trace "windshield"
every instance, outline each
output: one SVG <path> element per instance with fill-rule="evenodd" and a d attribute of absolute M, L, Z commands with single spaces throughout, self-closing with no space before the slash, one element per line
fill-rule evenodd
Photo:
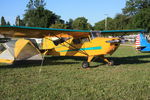
<path fill-rule="evenodd" d="M 100 37 L 101 35 L 101 33 L 97 31 L 92 31 L 91 34 L 91 39 L 93 39 L 97 37 Z"/>

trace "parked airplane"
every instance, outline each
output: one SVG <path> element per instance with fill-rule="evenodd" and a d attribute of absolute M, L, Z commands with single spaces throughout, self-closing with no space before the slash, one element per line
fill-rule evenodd
<path fill-rule="evenodd" d="M 8 38 L 2 38 L 0 39 L 2 44 L 0 47 L 0 62 L 3 63 L 12 63 L 17 61 L 26 60 L 41 60 L 43 59 L 42 55 L 63 56 L 82 56 L 87 57 L 87 61 L 82 62 L 82 67 L 85 68 L 89 67 L 89 64 L 95 56 L 97 56 L 101 57 L 104 61 L 108 63 L 108 65 L 113 65 L 113 61 L 109 61 L 107 58 L 103 57 L 108 54 L 113 54 L 119 46 L 121 41 L 120 38 L 108 38 L 101 36 L 103 35 L 108 34 L 122 33 L 124 34 L 132 32 L 141 32 L 144 30 L 120 30 L 100 31 L 79 30 L 63 29 L 43 28 L 34 27 L 14 26 L 0 26 L 0 34 Z M 34 38 L 41 38 L 42 42 L 39 44 L 35 41 L 36 39 Z M 16 38 L 11 40 L 8 40 L 12 38 Z"/>

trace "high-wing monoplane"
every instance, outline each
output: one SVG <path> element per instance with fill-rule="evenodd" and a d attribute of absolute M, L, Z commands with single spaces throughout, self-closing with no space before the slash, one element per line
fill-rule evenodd
<path fill-rule="evenodd" d="M 132 32 L 141 32 L 144 30 L 119 30 L 103 31 L 99 31 L 79 30 L 63 29 L 43 28 L 34 27 L 14 26 L 0 26 L 0 35 L 2 35 L 0 40 L 1 44 L 0 49 L 0 62 L 3 63 L 13 63 L 17 61 L 28 60 L 42 60 L 43 56 L 41 55 L 63 56 L 82 56 L 87 57 L 87 61 L 82 62 L 82 67 L 85 68 L 89 67 L 89 63 L 91 62 L 93 58 L 97 56 L 101 57 L 104 61 L 108 63 L 108 65 L 113 65 L 113 61 L 109 61 L 107 58 L 103 57 L 108 54 L 113 54 L 119 46 L 121 41 L 120 38 L 113 38 L 103 37 L 103 35 L 106 35 L 118 33 L 122 33 L 124 34 Z"/>

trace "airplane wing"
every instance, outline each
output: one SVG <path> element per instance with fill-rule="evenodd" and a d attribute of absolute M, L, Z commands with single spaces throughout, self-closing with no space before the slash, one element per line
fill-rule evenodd
<path fill-rule="evenodd" d="M 77 30 L 67 29 L 63 29 L 47 28 L 33 27 L 17 26 L 0 26 L 0 35 L 4 35 L 6 37 L 19 37 L 36 38 L 42 38 L 46 36 L 54 37 L 58 36 L 56 37 L 71 37 L 69 36 L 76 37 L 85 37 L 91 33 L 89 32 L 93 32 L 89 30 Z M 106 30 L 102 31 L 96 31 L 99 32 L 103 35 L 116 36 L 118 36 L 132 34 L 132 33 L 147 32 L 144 30 Z"/>
<path fill-rule="evenodd" d="M 114 36 L 118 36 L 129 35 L 135 33 L 133 34 L 137 33 L 141 33 L 142 31 L 142 33 L 147 31 L 145 30 L 103 30 L 105 31 L 100 31 L 102 35 L 107 35 Z"/>
<path fill-rule="evenodd" d="M 75 37 L 83 37 L 89 35 L 90 31 L 88 30 L 79 30 L 63 29 L 47 28 L 33 27 L 17 26 L 0 26 L 0 35 L 2 35 L 6 37 L 20 37 L 35 38 L 42 38 L 46 36 L 54 37 L 58 36 L 59 37 L 66 37 L 70 36 Z"/>

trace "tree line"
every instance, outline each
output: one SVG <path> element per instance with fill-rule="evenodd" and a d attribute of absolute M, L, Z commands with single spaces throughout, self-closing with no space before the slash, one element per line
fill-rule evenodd
<path fill-rule="evenodd" d="M 74 19 L 69 19 L 69 21 L 64 21 L 60 16 L 49 10 L 45 8 L 46 3 L 45 2 L 44 0 L 29 0 L 28 5 L 27 3 L 25 13 L 22 20 L 19 15 L 16 18 L 15 25 L 18 26 L 40 27 L 51 28 L 71 29 L 86 30 L 116 30 L 135 29 L 145 29 L 149 31 L 150 31 L 150 0 L 130 0 L 126 1 L 126 3 L 125 8 L 122 9 L 122 13 L 116 14 L 117 15 L 113 18 L 109 17 L 98 22 L 93 26 L 89 23 L 88 24 L 88 19 L 84 17 L 79 17 L 73 20 Z M 10 21 L 6 22 L 4 17 L 2 15 L 1 20 L 1 25 L 10 25 Z M 107 26 L 106 24 L 107 22 Z"/>

